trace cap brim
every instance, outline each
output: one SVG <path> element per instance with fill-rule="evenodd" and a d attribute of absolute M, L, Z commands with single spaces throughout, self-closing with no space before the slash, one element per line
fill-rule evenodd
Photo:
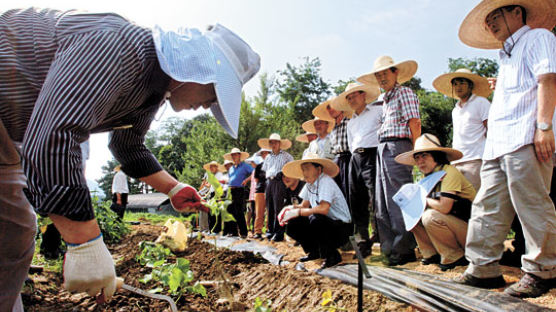
<path fill-rule="evenodd" d="M 217 69 L 215 88 L 218 101 L 218 103 L 211 106 L 211 110 L 214 116 L 221 126 L 225 129 L 227 133 L 235 139 L 238 135 L 242 95 L 242 84 L 225 55 L 221 52 L 219 48 L 215 46 L 214 50 L 216 55 Z"/>

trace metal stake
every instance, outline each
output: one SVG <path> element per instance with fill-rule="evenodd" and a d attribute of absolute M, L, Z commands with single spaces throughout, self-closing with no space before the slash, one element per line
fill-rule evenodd
<path fill-rule="evenodd" d="M 358 303 L 357 312 L 363 312 L 363 274 L 367 278 L 372 278 L 368 270 L 365 262 L 362 256 L 355 239 L 355 236 L 350 236 L 349 239 L 352 246 L 354 250 L 358 260 L 358 281 L 357 285 L 358 291 Z"/>

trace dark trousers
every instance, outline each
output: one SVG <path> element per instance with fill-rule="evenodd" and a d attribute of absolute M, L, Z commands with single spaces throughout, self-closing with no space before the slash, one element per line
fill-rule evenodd
<path fill-rule="evenodd" d="M 224 227 L 224 235 L 230 234 L 236 236 L 238 235 L 238 227 L 239 229 L 239 234 L 246 237 L 248 233 L 244 214 L 245 210 L 245 192 L 244 187 L 231 187 L 232 197 L 232 203 L 228 206 L 227 211 L 232 214 L 236 221 L 225 222 Z"/>
<path fill-rule="evenodd" d="M 318 214 L 314 214 L 307 217 L 300 217 L 290 220 L 286 227 L 288 235 L 300 243 L 306 253 L 317 253 L 321 258 L 325 258 L 347 242 L 351 231 L 351 225 L 337 220 L 334 220 L 324 215 Z"/>
<path fill-rule="evenodd" d="M 338 175 L 334 179 L 337 184 L 341 190 L 351 211 L 349 191 L 349 165 L 351 157 L 351 153 L 345 152 L 346 153 L 337 154 L 334 161 L 338 166 L 340 170 Z"/>
<path fill-rule="evenodd" d="M 375 218 L 375 203 L 374 205 L 376 174 L 376 156 L 377 148 L 368 148 L 361 152 L 356 152 L 352 154 L 349 166 L 349 174 L 350 198 L 349 198 L 353 222 L 357 231 L 363 240 L 369 241 L 369 232 L 368 228 L 370 219 L 374 233 L 378 233 Z"/>
<path fill-rule="evenodd" d="M 128 201 L 128 193 L 120 193 L 121 199 L 121 205 L 117 203 L 117 195 L 113 194 L 112 200 L 112 204 L 110 208 L 117 214 L 120 220 L 122 220 L 124 216 Z"/>
<path fill-rule="evenodd" d="M 286 188 L 281 179 L 279 178 L 275 178 L 273 179 L 269 179 L 267 185 L 265 193 L 266 199 L 266 203 L 268 220 L 267 233 L 275 234 L 281 236 L 283 236 L 285 230 L 284 227 L 280 226 L 278 221 L 277 216 L 284 206 Z"/>

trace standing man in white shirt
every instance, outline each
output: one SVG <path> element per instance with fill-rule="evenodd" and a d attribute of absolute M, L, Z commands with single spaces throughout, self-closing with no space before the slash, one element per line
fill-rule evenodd
<path fill-rule="evenodd" d="M 121 169 L 121 165 L 117 165 L 114 169 L 116 173 L 113 178 L 112 188 L 112 192 L 113 196 L 112 201 L 113 203 L 111 207 L 117 214 L 120 220 L 124 220 L 123 219 L 128 201 L 129 188 L 128 187 L 127 176 Z"/>
<path fill-rule="evenodd" d="M 332 145 L 330 139 L 329 134 L 333 129 L 335 124 L 333 119 L 327 119 L 316 117 L 312 120 L 307 121 L 302 124 L 302 128 L 308 133 L 312 132 L 317 134 L 317 139 L 310 142 L 307 151 L 308 152 L 319 155 L 319 157 L 328 159 L 332 159 L 335 157 L 332 153 Z"/>
<path fill-rule="evenodd" d="M 371 254 L 373 241 L 379 241 L 376 237 L 377 229 L 375 219 L 375 209 L 374 198 L 376 174 L 376 155 L 378 142 L 378 133 L 382 112 L 382 102 L 370 103 L 377 99 L 380 93 L 378 86 L 366 85 L 358 83 L 349 83 L 344 92 L 338 96 L 338 100 L 332 103 L 332 107 L 337 110 L 344 111 L 350 109 L 354 113 L 347 126 L 348 145 L 352 154 L 349 168 L 350 204 L 352 216 L 356 231 L 360 237 L 358 246 L 364 258 Z M 372 239 L 369 234 L 369 219 L 372 225 L 374 234 Z"/>
<path fill-rule="evenodd" d="M 537 297 L 550 290 L 556 277 L 556 213 L 549 195 L 550 181 L 553 169 L 552 158 L 555 143 L 552 122 L 556 100 L 556 37 L 545 28 L 552 29 L 556 23 L 556 1 L 531 0 L 523 1 L 483 0 L 467 16 L 460 27 L 459 36 L 464 43 L 473 47 L 487 49 L 499 48 L 500 68 L 489 116 L 488 130 L 481 172 L 482 185 L 473 204 L 466 245 L 466 257 L 471 262 L 464 274 L 457 278 L 456 282 L 484 288 L 497 288 L 505 285 L 499 262 L 503 252 L 503 243 L 516 213 L 521 222 L 525 238 L 526 252 L 522 257 L 522 269 L 525 273 L 520 281 L 507 288 L 504 293 L 518 297 Z"/>
<path fill-rule="evenodd" d="M 455 166 L 473 186 L 477 191 L 481 185 L 480 175 L 480 171 L 486 138 L 488 115 L 490 107 L 490 103 L 486 98 L 492 93 L 487 79 L 471 72 L 469 69 L 461 68 L 454 72 L 441 75 L 434 80 L 433 85 L 437 91 L 447 96 L 458 100 L 452 112 L 453 130 L 453 141 L 452 146 L 463 153 L 463 157 L 456 161 L 450 163 Z"/>

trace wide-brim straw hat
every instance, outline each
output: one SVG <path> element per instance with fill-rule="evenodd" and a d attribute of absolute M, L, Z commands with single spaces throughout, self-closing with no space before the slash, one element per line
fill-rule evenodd
<path fill-rule="evenodd" d="M 223 155 L 223 158 L 227 160 L 233 161 L 232 156 L 232 154 L 240 153 L 240 161 L 243 161 L 249 157 L 249 153 L 245 152 L 243 152 L 238 148 L 232 148 L 231 152 L 228 153 Z"/>
<path fill-rule="evenodd" d="M 282 150 L 286 150 L 290 148 L 292 144 L 290 140 L 286 139 L 281 139 L 280 135 L 276 133 L 272 133 L 269 138 L 262 138 L 257 141 L 259 147 L 263 149 L 268 149 L 272 150 L 271 146 L 270 145 L 270 141 L 280 141 L 280 149 Z"/>
<path fill-rule="evenodd" d="M 229 164 L 232 165 L 234 164 L 232 160 L 230 160 L 226 159 L 223 163 L 224 169 L 225 167 L 225 166 Z"/>
<path fill-rule="evenodd" d="M 403 153 L 395 157 L 395 161 L 402 164 L 409 165 L 416 165 L 413 155 L 417 153 L 431 151 L 439 151 L 443 152 L 447 154 L 447 160 L 452 161 L 457 160 L 463 157 L 463 154 L 458 150 L 452 148 L 442 147 L 437 137 L 429 133 L 425 133 L 416 139 L 414 149 L 411 151 Z"/>
<path fill-rule="evenodd" d="M 461 41 L 469 46 L 482 49 L 502 49 L 503 43 L 498 40 L 491 34 L 486 25 L 485 20 L 488 14 L 501 7 L 512 5 L 519 5 L 526 9 L 526 24 L 533 28 L 545 28 L 551 30 L 556 24 L 556 1 L 552 0 L 483 0 L 469 12 L 460 26 L 458 35 Z"/>
<path fill-rule="evenodd" d="M 337 96 L 335 96 L 323 102 L 318 105 L 312 110 L 312 114 L 316 117 L 318 117 L 322 119 L 335 119 L 330 114 L 327 109 L 328 106 L 334 108 L 331 103 L 337 100 Z M 350 111 L 342 111 L 345 117 L 350 118 L 352 117 L 353 113 L 353 112 L 350 107 Z"/>
<path fill-rule="evenodd" d="M 449 97 L 458 98 L 453 90 L 452 81 L 455 78 L 465 78 L 473 82 L 473 86 L 472 93 L 486 98 L 490 95 L 492 91 L 489 84 L 488 79 L 473 73 L 468 69 L 464 68 L 460 68 L 454 72 L 450 73 L 443 74 L 439 76 L 433 81 L 433 85 L 436 90 L 441 93 Z"/>
<path fill-rule="evenodd" d="M 213 166 L 213 165 L 218 167 L 218 171 L 222 172 L 226 171 L 225 167 L 217 162 L 215 161 L 211 161 L 211 162 L 204 164 L 203 167 L 206 171 L 210 171 L 210 167 Z"/>
<path fill-rule="evenodd" d="M 328 122 L 327 134 L 328 133 L 329 133 L 333 130 L 335 125 L 335 121 L 332 119 L 325 119 L 317 117 L 314 118 L 314 119 L 307 121 L 302 124 L 302 128 L 307 132 L 316 133 L 315 122 L 320 120 L 323 121 Z"/>
<path fill-rule="evenodd" d="M 336 97 L 331 103 L 331 107 L 337 110 L 346 111 L 353 113 L 353 110 L 350 105 L 346 97 L 350 94 L 357 91 L 361 91 L 365 92 L 365 102 L 368 104 L 374 101 L 378 98 L 380 94 L 380 88 L 376 85 L 363 84 L 359 82 L 352 82 L 347 85 L 345 91 Z"/>
<path fill-rule="evenodd" d="M 301 165 L 305 163 L 315 163 L 320 164 L 323 168 L 324 173 L 331 177 L 335 177 L 339 172 L 339 167 L 332 160 L 321 158 L 316 154 L 312 153 L 307 153 L 302 160 L 293 161 L 286 164 L 284 166 L 282 169 L 283 174 L 288 177 L 304 180 L 304 178 L 302 170 Z"/>
<path fill-rule="evenodd" d="M 271 153 L 272 151 L 271 149 L 261 148 L 260 150 L 255 153 L 255 155 L 260 156 L 262 157 L 262 153 L 264 152 Z"/>
<path fill-rule="evenodd" d="M 412 60 L 408 60 L 400 62 L 396 62 L 389 56 L 380 56 L 375 60 L 374 65 L 372 71 L 361 76 L 356 79 L 358 81 L 365 84 L 378 85 L 378 82 L 375 76 L 375 73 L 394 67 L 396 67 L 398 70 L 397 82 L 400 84 L 410 80 L 415 74 L 417 70 L 418 66 L 416 61 Z"/>
<path fill-rule="evenodd" d="M 304 143 L 309 143 L 308 135 L 312 135 L 319 136 L 315 133 L 311 132 L 306 132 L 306 133 L 298 135 L 296 138 L 296 141 Z"/>

